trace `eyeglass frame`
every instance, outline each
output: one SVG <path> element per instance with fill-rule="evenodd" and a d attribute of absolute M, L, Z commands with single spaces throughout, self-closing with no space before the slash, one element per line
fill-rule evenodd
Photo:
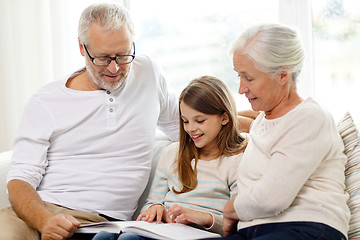
<path fill-rule="evenodd" d="M 133 54 L 119 55 L 118 55 L 114 57 L 102 57 L 108 59 L 107 64 L 103 65 L 101 65 L 94 63 L 94 60 L 100 57 L 92 57 L 89 52 L 85 44 L 83 44 L 83 46 L 88 56 L 92 63 L 96 66 L 108 66 L 113 60 L 119 65 L 123 65 L 131 63 L 135 58 L 135 42 L 133 42 L 132 45 L 134 49 Z M 120 57 L 128 57 L 126 56 L 131 56 L 132 58 L 130 62 L 124 63 L 118 63 L 117 58 Z"/>

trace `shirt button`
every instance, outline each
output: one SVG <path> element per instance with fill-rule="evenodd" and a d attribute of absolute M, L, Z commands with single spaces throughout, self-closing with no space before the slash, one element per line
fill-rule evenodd
<path fill-rule="evenodd" d="M 112 102 L 113 102 L 113 98 L 109 98 L 109 101 Z"/>
<path fill-rule="evenodd" d="M 114 110 L 115 109 L 111 108 L 108 110 L 112 113 Z"/>
<path fill-rule="evenodd" d="M 112 92 L 108 91 L 105 93 L 109 94 Z"/>

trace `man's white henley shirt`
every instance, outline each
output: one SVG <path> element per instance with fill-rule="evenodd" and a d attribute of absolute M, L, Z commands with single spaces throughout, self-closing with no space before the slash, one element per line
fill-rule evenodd
<path fill-rule="evenodd" d="M 157 125 L 173 141 L 178 140 L 178 104 L 176 96 L 170 91 L 161 71 L 155 63 L 147 57 L 136 57 L 132 64 L 126 84 L 122 89 L 111 92 L 106 90 L 90 91 L 76 91 L 66 87 L 67 80 L 80 72 L 74 73 L 62 80 L 49 83 L 32 96 L 24 110 L 23 116 L 13 148 L 13 157 L 10 171 L 8 175 L 8 181 L 15 179 L 24 180 L 33 186 L 41 196 L 42 200 L 74 209 L 90 212 L 98 212 L 119 219 L 130 220 L 137 207 L 138 200 L 146 185 L 150 171 L 155 134 Z"/>

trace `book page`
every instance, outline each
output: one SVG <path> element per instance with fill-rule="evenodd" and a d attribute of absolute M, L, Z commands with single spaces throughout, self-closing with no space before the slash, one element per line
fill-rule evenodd
<path fill-rule="evenodd" d="M 130 232 L 147 237 L 150 237 L 158 239 L 187 240 L 204 238 L 221 237 L 219 234 L 214 233 L 199 229 L 186 225 L 178 223 L 164 223 L 158 224 L 154 222 L 150 223 L 143 221 L 115 221 L 111 222 L 104 222 L 82 225 L 76 230 L 76 233 L 96 233 L 102 231 L 107 231 L 113 233 Z"/>
<path fill-rule="evenodd" d="M 199 239 L 204 238 L 212 238 L 221 237 L 221 235 L 203 230 L 186 225 L 178 223 L 167 223 L 159 224 L 153 223 L 155 224 L 149 224 L 141 226 L 128 226 L 123 229 L 124 232 L 130 232 L 147 237 L 162 239 L 185 240 Z"/>
<path fill-rule="evenodd" d="M 113 233 L 119 233 L 123 230 L 122 229 L 128 226 L 136 226 L 141 228 L 141 227 L 145 225 L 149 225 L 150 223 L 142 221 L 113 221 L 109 222 L 102 222 L 87 224 L 81 225 L 76 231 L 76 233 L 96 233 L 102 231 L 107 231 Z"/>

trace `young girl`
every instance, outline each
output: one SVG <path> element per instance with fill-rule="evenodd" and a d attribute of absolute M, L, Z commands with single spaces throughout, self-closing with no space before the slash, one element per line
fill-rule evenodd
<path fill-rule="evenodd" d="M 180 122 L 180 135 L 179 142 L 171 144 L 165 148 L 159 160 L 156 172 L 147 201 L 137 219 L 150 222 L 178 222 L 200 226 L 210 231 L 222 233 L 222 211 L 227 201 L 237 195 L 236 177 L 237 167 L 246 144 L 239 132 L 235 102 L 229 89 L 223 81 L 211 76 L 204 76 L 199 78 L 192 80 L 182 92 L 179 98 Z M 96 235 L 94 239 L 112 239 L 104 237 L 108 235 L 103 232 Z M 119 238 L 123 240 L 125 236 L 134 237 L 123 233 Z"/>

